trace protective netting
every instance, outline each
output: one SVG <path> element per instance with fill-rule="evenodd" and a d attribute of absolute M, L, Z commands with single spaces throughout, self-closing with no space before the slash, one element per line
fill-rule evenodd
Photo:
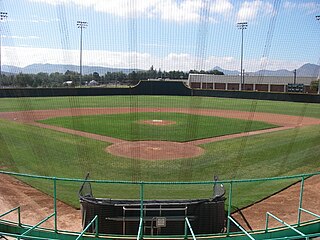
<path fill-rule="evenodd" d="M 89 171 L 93 179 L 164 182 L 211 181 L 214 174 L 224 180 L 266 178 L 319 171 L 320 108 L 318 90 L 319 68 L 319 3 L 312 1 L 299 2 L 295 1 L 170 0 L 142 1 L 127 0 L 93 1 L 57 0 L 1 0 L 0 8 L 0 170 L 47 176 L 81 178 Z M 212 187 L 188 185 L 146 186 L 145 199 L 207 199 L 212 197 Z M 239 185 L 236 191 L 239 197 L 231 208 L 235 211 L 261 200 L 296 182 L 290 179 L 284 183 L 266 185 L 261 183 Z M 95 189 L 94 197 L 108 199 L 139 199 L 139 187 L 135 185 L 93 184 L 85 181 L 80 192 L 81 196 L 93 197 L 91 186 Z M 58 198 L 69 205 L 79 207 L 78 196 L 79 184 L 60 182 L 58 186 Z M 53 187 L 38 180 L 22 179 L 29 185 L 50 194 Z M 27 195 L 19 195 L 19 191 L 13 191 L 17 199 L 25 199 Z M 9 180 L 2 178 L 4 184 L 10 184 Z"/>

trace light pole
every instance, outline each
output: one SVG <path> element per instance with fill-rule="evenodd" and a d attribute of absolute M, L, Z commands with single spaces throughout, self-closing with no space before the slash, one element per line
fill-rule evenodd
<path fill-rule="evenodd" d="M 318 79 L 318 90 L 317 94 L 320 95 L 320 75 L 319 77 L 320 73 L 319 71 L 318 77 L 317 81 Z M 316 18 L 316 20 L 320 21 L 320 15 L 317 15 Z"/>
<path fill-rule="evenodd" d="M 246 22 L 239 22 L 241 23 L 237 23 L 238 30 L 239 29 L 240 29 L 242 34 L 241 35 L 241 66 L 240 71 L 241 75 L 240 86 L 240 90 L 242 90 L 242 84 L 244 84 L 244 80 L 243 65 L 243 32 L 244 32 L 243 30 L 247 29 L 248 23 Z"/>
<path fill-rule="evenodd" d="M 79 65 L 80 71 L 80 85 L 81 87 L 82 75 L 82 33 L 83 29 L 87 27 L 88 25 L 88 23 L 84 21 L 77 21 L 77 25 L 79 29 L 80 27 L 80 67 Z"/>
<path fill-rule="evenodd" d="M 1 56 L 1 41 L 2 35 L 1 31 L 2 33 L 2 28 L 0 28 L 0 77 L 2 80 L 2 69 L 1 65 L 2 67 Z M 1 22 L 5 20 L 7 17 L 7 12 L 0 12 L 0 20 Z"/>

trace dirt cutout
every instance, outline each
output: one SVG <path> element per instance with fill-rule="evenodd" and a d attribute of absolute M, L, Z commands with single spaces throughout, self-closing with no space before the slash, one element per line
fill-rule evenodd
<path fill-rule="evenodd" d="M 50 196 L 28 185 L 13 177 L 4 174 L 0 174 L 0 214 L 16 207 L 20 206 L 21 210 L 21 222 L 24 224 L 34 225 L 54 212 L 53 198 Z M 75 232 L 81 231 L 82 227 L 81 216 L 80 210 L 77 210 L 58 200 L 57 203 L 58 229 L 62 230 L 77 231 Z M 17 212 L 13 212 L 0 219 L 2 219 L 17 222 Z M 54 220 L 52 218 L 41 225 L 41 227 L 54 229 Z"/>

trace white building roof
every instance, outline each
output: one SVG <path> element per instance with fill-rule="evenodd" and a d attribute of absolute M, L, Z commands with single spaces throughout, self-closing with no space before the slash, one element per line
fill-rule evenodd
<path fill-rule="evenodd" d="M 206 83 L 240 83 L 241 77 L 242 76 L 222 75 L 200 74 L 189 74 L 188 82 L 189 86 L 192 83 L 201 83 L 199 82 Z M 294 83 L 294 78 L 285 76 L 286 77 L 276 76 L 246 76 L 245 74 L 244 78 L 244 82 L 247 84 L 277 84 L 286 85 L 289 83 Z M 310 85 L 311 81 L 317 80 L 313 77 L 298 77 L 297 76 L 296 81 L 297 84 L 301 84 Z"/>

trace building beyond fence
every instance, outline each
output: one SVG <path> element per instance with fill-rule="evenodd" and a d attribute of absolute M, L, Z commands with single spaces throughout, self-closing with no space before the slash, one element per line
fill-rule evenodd
<path fill-rule="evenodd" d="M 315 93 L 316 91 L 310 89 L 311 82 L 317 79 L 314 77 L 297 77 L 295 81 L 293 77 L 283 76 L 244 76 L 244 84 L 241 84 L 241 76 L 223 75 L 196 74 L 195 74 L 189 74 L 187 84 L 190 88 L 199 89 L 225 90 L 242 90 L 253 91 L 276 92 L 288 92 L 288 84 L 304 84 L 303 92 L 308 93 Z"/>

